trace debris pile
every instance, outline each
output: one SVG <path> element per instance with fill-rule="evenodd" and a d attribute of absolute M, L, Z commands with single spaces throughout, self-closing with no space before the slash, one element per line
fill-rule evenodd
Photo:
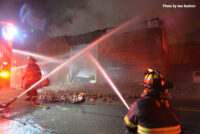
<path fill-rule="evenodd" d="M 57 103 L 55 102 L 64 103 L 68 103 L 79 104 L 86 101 L 87 102 L 93 103 L 97 102 L 108 103 L 118 102 L 120 101 L 118 97 L 109 86 L 110 85 L 104 84 L 93 84 L 87 85 L 79 84 L 71 83 L 73 84 L 59 85 L 55 86 L 51 86 L 40 89 L 39 96 L 40 99 L 45 103 Z M 142 93 L 143 89 L 144 88 L 139 85 L 135 85 L 131 84 L 130 85 L 126 84 L 117 84 L 118 88 L 122 90 L 120 91 L 125 99 L 129 102 L 132 102 L 134 99 L 139 98 L 141 93 Z"/>

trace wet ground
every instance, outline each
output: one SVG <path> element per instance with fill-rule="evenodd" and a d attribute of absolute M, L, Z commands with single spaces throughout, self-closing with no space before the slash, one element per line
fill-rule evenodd
<path fill-rule="evenodd" d="M 25 102 L 23 97 L 12 104 L 9 108 L 4 110 L 0 112 L 0 134 L 81 134 L 123 134 L 124 132 L 122 120 L 123 120 L 123 117 L 127 112 L 126 108 L 122 105 L 114 104 L 86 103 L 78 105 L 79 104 L 64 104 L 56 103 L 52 104 L 46 103 L 40 105 L 50 106 L 50 109 L 41 108 L 32 106 L 30 106 L 31 102 Z M 200 102 L 196 101 L 190 101 L 183 99 L 179 99 L 174 101 L 177 109 L 177 111 L 180 115 L 183 128 L 186 134 L 200 134 Z M 24 90 L 8 89 L 4 89 L 0 91 L 0 103 L 5 103 L 9 101 L 15 97 Z"/>

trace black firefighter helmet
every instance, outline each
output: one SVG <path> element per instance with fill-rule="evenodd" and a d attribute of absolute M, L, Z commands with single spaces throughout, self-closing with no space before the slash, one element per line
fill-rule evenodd
<path fill-rule="evenodd" d="M 173 84 L 171 82 L 167 81 L 166 80 L 164 76 L 160 73 L 157 71 L 152 69 L 148 69 L 146 73 L 145 72 L 144 82 L 144 86 L 152 90 L 152 91 L 156 91 L 161 92 L 166 90 L 164 89 L 169 89 L 173 87 Z"/>

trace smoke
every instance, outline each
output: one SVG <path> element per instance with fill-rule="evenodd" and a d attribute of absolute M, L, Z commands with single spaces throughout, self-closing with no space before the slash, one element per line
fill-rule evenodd
<path fill-rule="evenodd" d="M 73 24 L 73 27 L 78 24 L 75 23 L 76 19 L 85 14 L 87 4 L 87 0 L 77 1 L 79 0 L 71 0 L 65 1 L 67 0 L 59 0 L 59 2 L 55 0 L 49 0 L 47 3 L 46 7 L 47 9 L 47 15 L 48 21 L 47 30 L 49 31 L 49 35 L 53 36 L 57 36 L 62 35 L 69 34 L 71 35 L 70 29 L 72 24 Z"/>
<path fill-rule="evenodd" d="M 198 7 L 194 8 L 172 9 L 162 9 L 161 12 L 160 17 L 164 22 L 167 33 L 168 42 L 171 44 L 181 43 L 195 41 L 200 41 L 199 39 L 200 35 L 200 16 L 199 11 L 200 13 L 200 9 L 198 6 L 200 3 L 200 1 L 191 0 L 191 1 L 182 0 L 182 2 L 176 2 L 176 4 L 194 4 Z"/>
<path fill-rule="evenodd" d="M 152 7 L 156 6 L 157 2 L 151 2 L 150 5 L 142 4 L 145 1 L 138 0 L 134 1 L 126 0 L 100 0 L 102 1 L 94 0 L 84 0 L 84 3 L 76 5 L 71 3 L 75 3 L 77 2 L 72 2 L 70 3 L 74 6 L 63 7 L 64 3 L 59 2 L 57 6 L 57 10 L 51 15 L 51 19 L 56 21 L 51 21 L 54 23 L 50 23 L 48 27 L 49 29 L 49 34 L 52 36 L 58 36 L 66 34 L 71 35 L 79 34 L 93 31 L 99 29 L 104 29 L 102 28 L 117 26 L 135 17 L 142 16 L 137 14 L 145 14 L 149 11 L 146 10 L 148 6 Z M 141 5 L 144 5 L 144 7 L 140 9 Z M 65 2 L 66 5 L 68 3 L 66 2 Z"/>
<path fill-rule="evenodd" d="M 123 23 L 131 19 L 136 18 L 142 21 L 158 17 L 163 20 L 167 31 L 168 36 L 168 42 L 172 44 L 179 42 L 194 41 L 199 40 L 200 32 L 200 13 L 199 15 L 200 8 L 198 7 L 199 3 L 197 0 L 176 0 L 178 1 L 170 0 L 122 0 L 74 0 L 58 0 L 60 1 L 52 0 L 48 0 L 46 3 L 46 7 L 48 22 L 47 29 L 50 36 L 75 35 L 89 32 L 108 27 L 113 27 L 118 26 Z M 197 7 L 193 9 L 187 8 L 180 9 L 166 8 L 162 8 L 163 4 L 195 4 Z"/>
<path fill-rule="evenodd" d="M 103 29 L 109 27 L 115 27 L 131 19 L 136 18 L 142 21 L 158 17 L 163 20 L 167 31 L 167 35 L 169 43 L 173 44 L 179 42 L 195 41 L 199 41 L 200 33 L 200 7 L 199 9 L 200 1 L 198 0 L 58 0 L 10 0 L 8 1 L 4 0 L 0 0 L 0 12 L 1 10 L 0 19 L 3 20 L 15 20 L 17 15 L 16 9 L 25 2 L 30 6 L 32 10 L 41 15 L 46 15 L 47 20 L 46 29 L 49 35 L 51 36 L 74 35 L 90 32 L 99 29 Z M 163 4 L 195 4 L 197 8 L 163 8 Z"/>

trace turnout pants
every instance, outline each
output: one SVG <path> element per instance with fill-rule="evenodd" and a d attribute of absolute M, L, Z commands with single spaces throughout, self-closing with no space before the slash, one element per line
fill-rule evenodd
<path fill-rule="evenodd" d="M 32 98 L 30 97 L 35 98 L 37 98 L 37 88 L 35 87 L 33 88 L 29 91 L 26 93 L 26 97 L 27 97 L 30 98 L 28 97 Z M 25 88 L 26 90 L 34 84 L 36 82 L 28 82 L 25 84 Z"/>

